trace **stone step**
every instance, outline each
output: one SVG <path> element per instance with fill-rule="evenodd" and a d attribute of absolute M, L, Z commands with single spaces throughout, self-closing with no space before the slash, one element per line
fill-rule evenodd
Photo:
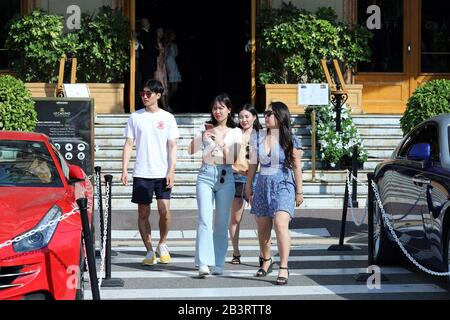
<path fill-rule="evenodd" d="M 339 195 L 305 195 L 304 202 L 300 207 L 300 209 L 304 208 L 325 209 L 339 209 L 343 207 L 343 196 Z M 174 210 L 197 210 L 197 201 L 195 197 L 179 197 L 174 195 L 171 200 L 171 209 Z M 130 202 L 131 196 L 129 195 L 117 195 L 113 194 L 112 199 L 112 204 L 111 206 L 112 210 L 137 210 L 137 205 Z M 365 208 L 367 197 L 364 195 L 356 197 L 360 208 Z M 351 209 L 349 209 L 347 221 L 351 221 Z M 156 210 L 156 203 L 154 202 L 151 206 L 152 210 Z M 362 217 L 359 215 L 354 216 L 358 220 Z"/>
<path fill-rule="evenodd" d="M 399 127 L 389 126 L 379 126 L 375 127 L 367 126 L 361 126 L 357 128 L 362 138 L 369 136 L 387 136 L 396 137 L 400 139 L 403 137 L 403 132 Z M 105 126 L 96 126 L 94 131 L 96 138 L 97 136 L 108 137 L 117 137 L 124 138 L 124 134 L 125 128 L 124 126 L 104 125 Z M 190 127 L 180 126 L 179 129 L 180 136 L 184 139 L 192 139 L 198 131 L 198 127 Z M 310 128 L 305 126 L 301 127 L 293 128 L 293 133 L 298 136 L 307 137 L 311 136 Z"/>
<path fill-rule="evenodd" d="M 342 170 L 316 170 L 315 177 L 315 182 L 342 182 L 346 180 L 346 171 Z M 185 170 L 177 169 L 175 174 L 177 181 L 196 181 L 198 173 L 198 169 L 194 170 Z M 113 183 L 120 183 L 121 170 L 104 170 L 103 167 L 101 173 L 103 177 L 105 174 L 109 174 L 113 176 Z M 358 180 L 364 183 L 368 182 L 367 181 L 367 174 L 373 172 L 373 170 L 358 170 Z M 302 170 L 303 178 L 303 182 L 310 182 L 312 179 L 312 170 Z M 132 169 L 129 169 L 129 179 L 128 180 L 130 184 L 132 181 Z"/>
<path fill-rule="evenodd" d="M 368 136 L 362 137 L 363 145 L 366 147 L 391 147 L 392 149 L 396 148 L 400 141 L 401 141 L 401 137 L 397 136 Z M 107 137 L 99 135 L 95 137 L 95 141 L 94 144 L 96 148 L 111 147 L 117 147 L 122 148 L 124 144 L 125 140 L 123 136 L 115 136 Z M 192 137 L 188 137 L 184 136 L 178 140 L 178 144 L 179 148 L 186 147 L 191 143 Z M 304 147 L 311 147 L 311 136 L 306 137 L 304 136 L 300 137 L 300 141 Z"/>
<path fill-rule="evenodd" d="M 95 149 L 94 158 L 121 158 L 122 156 L 122 148 L 116 147 L 98 147 Z M 386 147 L 366 147 L 369 157 L 376 158 L 380 158 L 384 159 L 389 158 L 394 150 L 394 147 Z M 193 155 L 188 154 L 187 146 L 180 146 L 178 149 L 177 156 L 179 160 L 188 161 L 194 159 L 200 161 L 201 159 L 201 152 L 198 152 Z M 303 159 L 311 159 L 312 152 L 310 147 L 304 147 Z M 132 154 L 132 158 L 136 157 L 135 156 L 135 149 L 133 149 Z M 320 152 L 316 149 L 316 156 L 317 158 Z"/>
<path fill-rule="evenodd" d="M 320 182 L 314 183 L 303 181 L 303 191 L 305 195 L 328 194 L 343 195 L 345 190 L 345 183 L 341 182 Z M 195 196 L 196 192 L 196 181 L 180 181 L 177 176 L 175 179 L 175 186 L 173 190 L 173 194 L 179 195 L 190 196 Z M 124 186 L 118 181 L 114 179 L 112 187 L 114 194 L 132 194 L 132 188 L 131 184 Z M 367 194 L 367 187 L 361 186 L 358 190 L 358 194 Z"/>
<path fill-rule="evenodd" d="M 400 126 L 400 119 L 403 115 L 359 115 L 356 114 L 352 115 L 353 121 L 356 125 L 395 125 Z M 179 125 L 200 124 L 210 119 L 210 114 L 206 113 L 190 113 L 186 114 L 176 114 L 175 117 Z M 126 124 L 130 114 L 97 114 L 95 118 L 95 124 Z M 304 115 L 297 115 L 293 114 L 292 116 L 294 124 L 309 124 L 309 122 Z M 261 124 L 265 122 L 262 113 L 259 116 Z"/>
<path fill-rule="evenodd" d="M 101 166 L 105 170 L 121 170 L 121 159 L 99 158 L 95 158 L 95 166 Z M 182 160 L 177 161 L 177 166 L 176 166 L 178 170 L 197 170 L 201 165 L 200 161 L 195 161 L 195 158 L 194 161 L 180 161 Z M 372 170 L 376 167 L 377 164 L 381 163 L 385 159 L 369 158 L 367 162 L 363 164 L 363 169 Z M 307 170 L 311 169 L 311 162 L 306 160 L 302 162 L 302 169 Z M 317 162 L 316 168 L 322 168 L 322 164 L 319 159 Z M 134 168 L 134 160 L 132 159 L 129 164 L 129 168 Z"/>
<path fill-rule="evenodd" d="M 377 126 L 382 125 L 395 125 L 400 127 L 400 119 L 403 115 L 379 115 L 369 114 L 367 115 L 352 115 L 353 122 L 358 126 L 361 125 L 373 125 Z"/>

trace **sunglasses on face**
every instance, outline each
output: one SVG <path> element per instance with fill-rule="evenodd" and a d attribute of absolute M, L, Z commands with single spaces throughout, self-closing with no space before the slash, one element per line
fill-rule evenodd
<path fill-rule="evenodd" d="M 224 169 L 222 169 L 221 173 L 221 177 L 219 181 L 220 181 L 221 185 L 222 184 L 225 182 L 226 170 Z"/>
<path fill-rule="evenodd" d="M 143 99 L 145 97 L 150 98 L 152 96 L 153 92 L 149 91 L 142 91 L 141 90 L 140 95 Z"/>
<path fill-rule="evenodd" d="M 264 112 L 264 117 L 269 117 L 275 114 L 274 113 L 272 110 L 269 110 Z"/>

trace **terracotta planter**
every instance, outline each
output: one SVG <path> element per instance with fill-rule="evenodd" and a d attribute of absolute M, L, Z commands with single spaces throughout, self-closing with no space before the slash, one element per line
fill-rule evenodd
<path fill-rule="evenodd" d="M 101 114 L 120 114 L 124 113 L 124 83 L 87 83 L 91 97 L 94 98 L 95 112 Z M 42 83 L 26 83 L 26 87 L 31 91 L 32 97 L 54 97 L 56 92 L 56 84 Z"/>
<path fill-rule="evenodd" d="M 297 84 L 265 84 L 266 100 L 266 108 L 273 101 L 279 101 L 283 102 L 288 106 L 291 113 L 294 114 L 304 114 L 304 106 L 297 104 Z M 359 84 L 351 85 L 345 85 L 348 92 L 348 99 L 347 104 L 351 107 L 352 113 L 362 113 L 362 93 L 363 85 Z"/>

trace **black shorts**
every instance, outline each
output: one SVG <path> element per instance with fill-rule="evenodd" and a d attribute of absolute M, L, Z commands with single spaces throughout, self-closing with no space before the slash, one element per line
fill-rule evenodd
<path fill-rule="evenodd" d="M 155 193 L 157 199 L 171 199 L 171 189 L 166 188 L 166 178 L 151 179 L 135 177 L 133 179 L 132 203 L 141 204 L 148 204 L 152 203 L 153 193 Z"/>
<path fill-rule="evenodd" d="M 247 183 L 243 182 L 235 182 L 235 198 L 239 198 L 244 199 L 245 193 L 244 195 L 245 184 Z"/>

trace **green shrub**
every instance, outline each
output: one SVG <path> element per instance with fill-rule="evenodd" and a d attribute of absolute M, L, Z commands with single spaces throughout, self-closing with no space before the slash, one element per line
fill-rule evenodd
<path fill-rule="evenodd" d="M 336 22 L 337 16 L 332 8 L 319 8 L 315 14 L 297 8 L 291 3 L 283 3 L 281 8 L 264 8 L 258 20 L 258 36 L 259 40 L 258 57 L 258 78 L 261 84 L 274 83 L 294 83 L 321 82 L 325 80 L 320 61 L 324 58 L 338 59 L 343 62 L 343 74 L 347 70 L 352 70 L 359 61 L 369 61 L 371 52 L 368 42 L 372 35 L 369 31 L 359 26 Z"/>
<path fill-rule="evenodd" d="M 131 31 L 127 18 L 118 11 L 114 11 L 109 7 L 103 5 L 95 16 L 83 15 L 82 22 L 82 27 L 78 34 L 80 46 L 77 54 L 79 66 L 77 77 L 79 82 L 123 82 L 123 78 L 129 67 L 129 59 Z"/>
<path fill-rule="evenodd" d="M 57 79 L 58 71 L 57 71 L 59 59 L 65 54 L 65 40 L 63 36 L 63 17 L 55 14 L 49 14 L 41 10 L 35 10 L 26 15 L 17 17 L 10 21 L 8 35 L 6 41 L 6 47 L 16 53 L 12 63 L 13 70 L 16 71 L 21 79 L 26 82 L 55 82 Z"/>
<path fill-rule="evenodd" d="M 31 94 L 22 81 L 8 75 L 2 75 L 0 78 L 0 130 L 29 131 L 33 131 L 36 126 L 37 120 L 37 116 Z"/>
<path fill-rule="evenodd" d="M 450 80 L 442 79 L 437 80 L 433 80 L 418 88 L 415 91 L 408 101 L 406 109 L 403 116 L 400 120 L 401 127 L 405 135 L 411 131 L 416 125 L 429 118 L 444 113 L 450 113 Z"/>
<path fill-rule="evenodd" d="M 64 55 L 77 57 L 77 82 L 123 82 L 123 78 L 129 67 L 129 59 L 131 30 L 127 19 L 119 12 L 105 6 L 99 9 L 97 14 L 91 16 L 86 14 L 82 15 L 81 29 L 75 32 L 63 34 L 63 16 L 47 13 L 41 10 L 35 10 L 28 14 L 14 19 L 9 23 L 8 34 L 6 42 L 7 48 L 13 50 L 16 54 L 12 67 L 24 82 L 56 82 L 58 78 L 59 61 Z"/>

